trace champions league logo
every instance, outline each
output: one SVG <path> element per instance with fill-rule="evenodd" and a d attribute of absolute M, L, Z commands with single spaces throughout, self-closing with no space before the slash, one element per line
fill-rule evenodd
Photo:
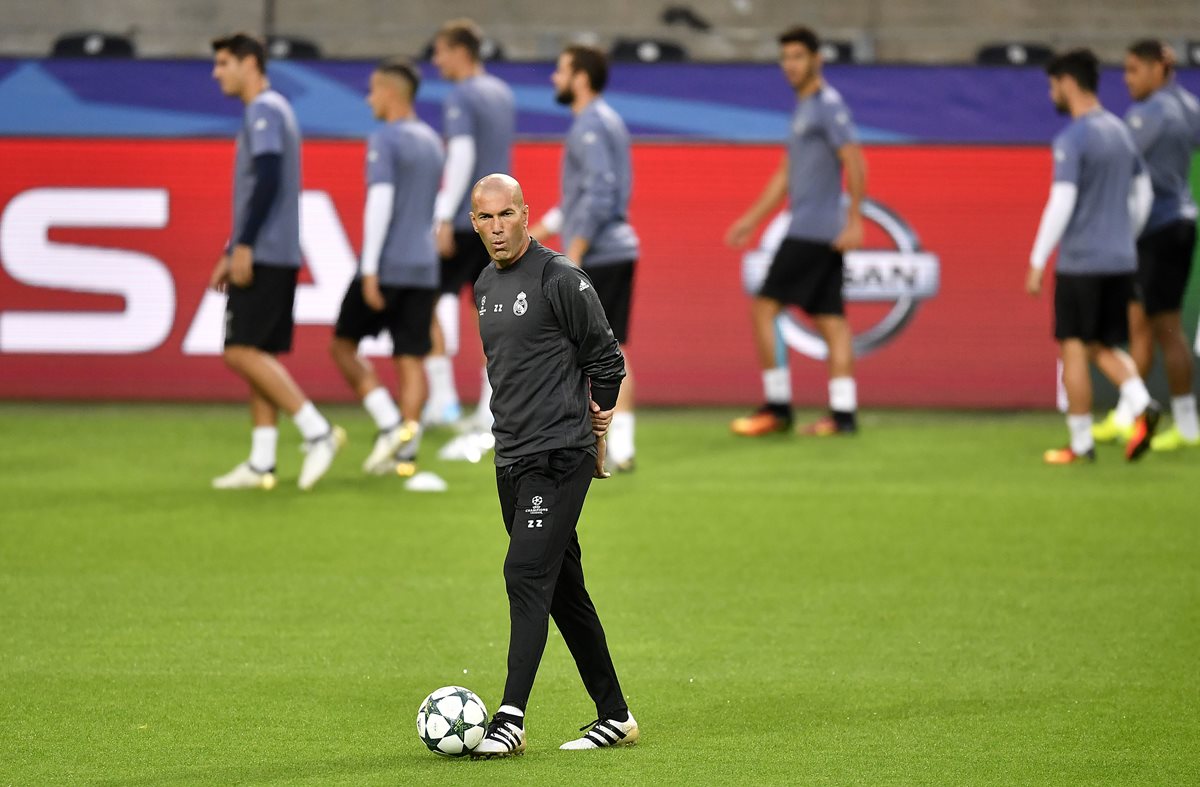
<path fill-rule="evenodd" d="M 868 199 L 862 203 L 864 220 L 881 228 L 894 245 L 895 249 L 860 249 L 846 254 L 843 291 L 846 302 L 877 303 L 891 304 L 891 308 L 878 322 L 853 336 L 855 355 L 861 356 L 880 348 L 897 336 L 914 317 L 921 302 L 936 295 L 941 284 L 938 256 L 921 249 L 917 235 L 903 219 L 879 203 Z M 777 216 L 764 231 L 759 247 L 743 255 L 743 283 L 747 294 L 758 294 L 777 249 L 785 237 L 791 216 L 785 211 Z M 818 360 L 827 359 L 828 349 L 823 339 L 788 309 L 780 315 L 777 325 L 780 335 L 787 346 L 799 353 Z"/>

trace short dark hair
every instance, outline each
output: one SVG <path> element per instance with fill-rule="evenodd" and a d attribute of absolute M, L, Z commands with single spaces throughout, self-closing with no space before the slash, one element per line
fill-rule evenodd
<path fill-rule="evenodd" d="M 421 80 L 420 72 L 410 59 L 398 56 L 388 58 L 382 61 L 377 65 L 375 70 L 382 74 L 399 78 L 406 82 L 410 87 L 410 95 L 415 97 L 419 88 Z"/>
<path fill-rule="evenodd" d="M 254 57 L 260 71 L 265 73 L 266 59 L 266 47 L 261 39 L 249 33 L 239 32 L 213 39 L 211 43 L 213 53 L 215 54 L 221 51 L 228 51 L 239 60 L 249 57 Z"/>
<path fill-rule="evenodd" d="M 439 30 L 436 37 L 441 39 L 451 46 L 457 46 L 465 48 L 474 61 L 479 61 L 483 39 L 483 33 L 479 25 L 469 18 L 460 18 L 446 21 Z"/>
<path fill-rule="evenodd" d="M 573 44 L 564 48 L 563 52 L 570 57 L 573 71 L 578 72 L 583 72 L 587 75 L 589 84 L 592 90 L 598 93 L 603 91 L 607 84 L 608 78 L 608 59 L 604 52 L 597 47 L 583 44 Z"/>
<path fill-rule="evenodd" d="M 1070 76 L 1082 90 L 1092 93 L 1096 93 L 1099 82 L 1099 62 L 1097 56 L 1089 49 L 1084 48 L 1072 50 L 1054 57 L 1046 67 L 1046 73 L 1052 77 Z"/>
<path fill-rule="evenodd" d="M 798 43 L 806 47 L 810 52 L 815 54 L 819 52 L 820 46 L 820 39 L 816 32 L 809 28 L 804 26 L 795 26 L 780 34 L 778 38 L 778 42 L 781 46 L 790 43 Z"/>
<path fill-rule="evenodd" d="M 1173 64 L 1168 45 L 1160 39 L 1142 39 L 1129 46 L 1126 52 L 1148 63 L 1162 63 L 1167 73 L 1172 70 Z"/>

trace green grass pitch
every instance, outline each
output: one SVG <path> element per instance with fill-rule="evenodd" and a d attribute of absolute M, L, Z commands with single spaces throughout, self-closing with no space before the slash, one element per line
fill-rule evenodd
<path fill-rule="evenodd" d="M 1054 415 L 868 413 L 858 438 L 815 442 L 792 437 L 739 441 L 727 435 L 728 411 L 650 411 L 639 416 L 639 471 L 594 485 L 580 529 L 589 581 L 644 739 L 630 750 L 572 753 L 557 750 L 594 712 L 554 627 L 528 713 L 529 753 L 511 761 L 441 760 L 425 750 L 415 736 L 415 711 L 424 694 L 444 684 L 466 684 L 495 709 L 504 677 L 507 611 L 500 569 L 505 546 L 490 467 L 425 462 L 449 481 L 449 494 L 407 494 L 396 479 L 366 478 L 358 470 L 372 431 L 360 410 L 332 409 L 353 440 L 328 477 L 310 494 L 294 489 L 300 458 L 290 424 L 281 429 L 280 487 L 270 493 L 215 493 L 207 482 L 245 456 L 249 438 L 243 410 L 223 407 L 3 405 L 0 413 L 0 785 L 348 784 L 1183 784 L 1200 782 L 1200 452 L 1153 456 L 1127 467 L 1116 448 L 1102 447 L 1095 467 L 1043 468 L 1039 451 L 1065 441 L 1063 421 Z M 446 433 L 431 435 L 424 453 L 431 458 Z"/>

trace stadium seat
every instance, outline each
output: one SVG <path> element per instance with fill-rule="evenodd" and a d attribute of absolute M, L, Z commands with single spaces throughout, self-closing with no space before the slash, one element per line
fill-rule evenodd
<path fill-rule="evenodd" d="M 660 17 L 661 22 L 665 25 L 679 25 L 697 32 L 711 32 L 712 24 L 688 5 L 672 5 L 664 9 Z"/>
<path fill-rule="evenodd" d="M 309 39 L 288 36 L 272 35 L 267 38 L 267 53 L 269 58 L 281 60 L 290 59 L 309 60 L 320 59 L 322 56 L 320 48 L 317 43 Z"/>
<path fill-rule="evenodd" d="M 1180 65 L 1189 66 L 1200 66 L 1200 41 L 1189 41 L 1185 43 L 1184 50 L 1181 54 L 1180 59 Z"/>
<path fill-rule="evenodd" d="M 976 56 L 976 64 L 983 65 L 1041 66 L 1048 63 L 1054 56 L 1053 49 L 1044 44 L 1032 42 L 1001 42 L 986 44 L 979 49 Z"/>
<path fill-rule="evenodd" d="M 132 40 L 125 36 L 97 31 L 84 31 L 61 35 L 54 42 L 51 54 L 54 57 L 83 57 L 130 58 L 135 56 L 135 48 Z"/>
<path fill-rule="evenodd" d="M 610 49 L 609 56 L 613 61 L 654 63 L 659 62 L 682 62 L 688 60 L 686 49 L 681 45 L 675 42 L 663 39 L 643 38 L 620 38 L 615 39 Z"/>
<path fill-rule="evenodd" d="M 850 42 L 842 40 L 822 40 L 819 48 L 822 61 L 827 64 L 840 64 L 861 62 L 857 56 L 854 45 Z"/>

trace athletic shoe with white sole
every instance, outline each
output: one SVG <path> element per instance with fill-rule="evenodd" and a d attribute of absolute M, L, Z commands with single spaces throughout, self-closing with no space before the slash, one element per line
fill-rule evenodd
<path fill-rule="evenodd" d="M 375 475 L 386 475 L 391 473 L 399 460 L 411 460 L 411 455 L 416 453 L 410 449 L 420 432 L 420 424 L 410 421 L 401 424 L 389 430 L 381 431 L 377 437 L 373 449 L 363 464 L 363 472 Z"/>
<path fill-rule="evenodd" d="M 568 742 L 559 747 L 563 750 L 586 750 L 610 747 L 635 745 L 639 738 L 639 728 L 634 718 L 630 712 L 626 721 L 619 721 L 612 719 L 598 719 L 583 727 L 579 730 L 587 733 L 582 737 Z"/>
<path fill-rule="evenodd" d="M 494 437 L 490 431 L 471 431 L 457 436 L 444 445 L 439 451 L 438 458 L 443 461 L 465 461 L 473 463 L 478 463 L 486 453 L 492 450 L 495 444 Z"/>
<path fill-rule="evenodd" d="M 498 712 L 488 724 L 484 737 L 477 747 L 470 752 L 471 759 L 488 759 L 522 755 L 526 749 L 525 731 L 522 727 Z"/>
<path fill-rule="evenodd" d="M 1186 448 L 1200 447 L 1200 439 L 1190 440 L 1182 435 L 1176 426 L 1172 427 L 1164 432 L 1155 435 L 1151 440 L 1151 450 L 1157 452 L 1175 451 Z"/>
<path fill-rule="evenodd" d="M 276 478 L 272 469 L 264 472 L 260 472 L 251 467 L 248 462 L 243 462 L 228 473 L 212 480 L 212 488 L 224 490 L 235 489 L 256 489 L 271 490 L 276 486 Z"/>
<path fill-rule="evenodd" d="M 336 455 L 347 442 L 346 432 L 339 426 L 333 426 L 327 434 L 314 440 L 306 442 L 303 449 L 307 454 L 303 463 L 298 483 L 299 488 L 306 491 L 311 489 L 329 469 Z"/>

